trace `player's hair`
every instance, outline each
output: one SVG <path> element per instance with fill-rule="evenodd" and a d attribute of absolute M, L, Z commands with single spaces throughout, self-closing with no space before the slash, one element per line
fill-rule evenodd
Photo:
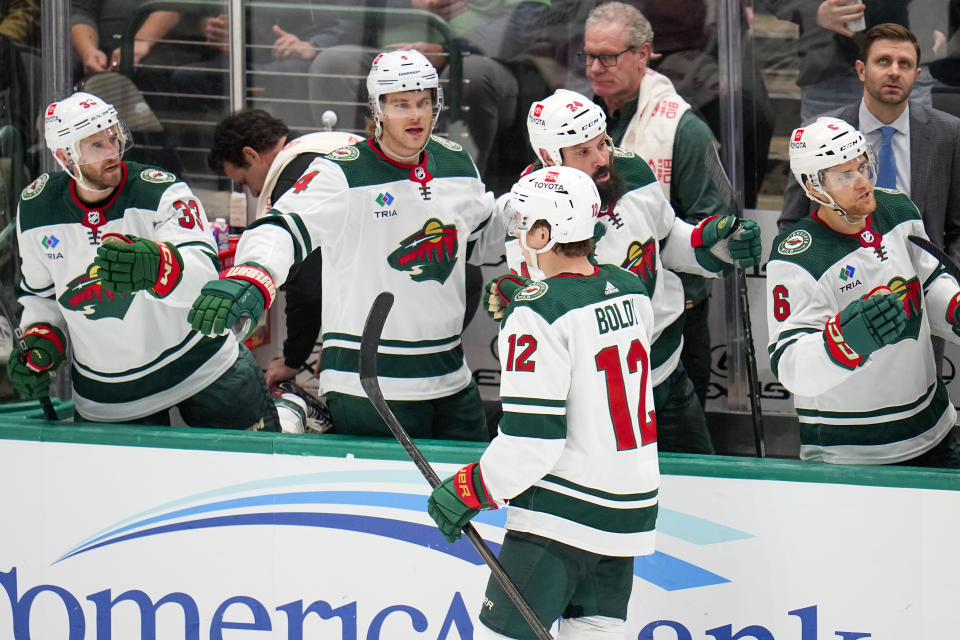
<path fill-rule="evenodd" d="M 588 257 L 595 249 L 595 241 L 591 238 L 583 240 L 565 243 L 557 243 L 553 246 L 552 251 L 567 258 Z M 550 229 L 550 223 L 543 219 L 539 219 L 531 227 L 530 232 L 543 228 Z"/>
<path fill-rule="evenodd" d="M 868 58 L 870 50 L 874 42 L 878 40 L 888 40 L 908 42 L 913 44 L 916 54 L 916 62 L 918 67 L 920 66 L 921 54 L 921 50 L 916 37 L 909 29 L 901 25 L 894 23 L 883 23 L 874 26 L 869 29 L 862 35 L 859 45 L 859 59 L 865 63 Z"/>
<path fill-rule="evenodd" d="M 289 135 L 290 130 L 282 121 L 259 109 L 245 109 L 232 114 L 219 123 L 215 130 L 208 160 L 209 168 L 219 173 L 223 172 L 224 163 L 229 162 L 238 167 L 248 166 L 242 151 L 244 147 L 250 147 L 260 154 L 271 149 L 283 138 Z"/>
<path fill-rule="evenodd" d="M 585 28 L 589 29 L 593 24 L 623 24 L 626 28 L 628 46 L 638 47 L 653 40 L 655 34 L 649 21 L 636 7 L 622 2 L 613 1 L 600 4 L 591 10 L 585 22 Z"/>

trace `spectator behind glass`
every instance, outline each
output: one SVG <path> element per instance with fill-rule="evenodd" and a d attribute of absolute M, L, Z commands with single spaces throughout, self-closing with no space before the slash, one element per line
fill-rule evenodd
<path fill-rule="evenodd" d="M 858 52 L 857 35 L 844 25 L 850 21 L 864 16 L 867 29 L 880 23 L 894 23 L 909 27 L 913 21 L 925 26 L 917 29 L 923 51 L 942 50 L 944 38 L 942 31 L 946 20 L 946 0 L 868 0 L 859 4 L 848 4 L 848 0 L 762 0 L 776 16 L 799 25 L 798 53 L 799 57 L 799 74 L 797 83 L 801 91 L 801 122 L 809 122 L 819 115 L 859 99 L 862 94 L 862 86 L 854 71 L 854 65 Z M 931 106 L 932 77 L 925 71 L 918 80 L 911 99 Z M 944 19 L 937 24 L 938 30 L 934 30 L 930 18 L 941 14 Z"/>
<path fill-rule="evenodd" d="M 280 9 L 248 9 L 245 20 L 250 75 L 247 81 L 259 103 L 266 105 L 283 120 L 304 125 L 310 122 L 310 112 L 305 104 L 296 102 L 305 99 L 303 87 L 296 76 L 307 72 L 318 51 L 339 42 L 344 32 L 344 24 L 331 14 L 306 10 L 293 10 L 280 13 Z M 229 24 L 225 14 L 203 16 L 198 19 L 198 27 L 207 45 L 209 60 L 174 71 L 171 83 L 174 91 L 190 94 L 225 96 L 227 91 Z M 209 101 L 205 110 L 221 110 L 225 101 Z"/>
<path fill-rule="evenodd" d="M 119 69 L 121 40 L 141 3 L 134 0 L 71 0 L 71 39 L 76 58 L 75 76 L 78 80 L 91 74 Z M 198 33 L 190 27 L 189 21 L 181 21 L 181 13 L 168 11 L 155 11 L 150 13 L 136 31 L 133 49 L 133 65 L 142 65 L 135 70 L 133 78 L 139 89 L 147 92 L 166 91 L 170 72 L 162 67 L 186 64 L 202 58 L 202 50 L 192 46 L 161 42 L 162 39 L 181 40 L 197 39 Z M 158 106 L 158 102 L 151 97 L 152 106 Z"/>
<path fill-rule="evenodd" d="M 711 179 L 705 164 L 708 155 L 713 157 L 714 138 L 708 126 L 698 117 L 665 76 L 647 68 L 651 56 L 654 33 L 648 21 L 634 6 L 619 2 L 608 2 L 593 9 L 586 21 L 583 54 L 586 64 L 586 75 L 596 96 L 594 100 L 608 115 L 608 132 L 615 144 L 644 158 L 651 167 L 676 214 L 690 224 L 696 224 L 707 217 L 725 213 L 726 204 Z M 682 274 L 686 303 L 683 360 L 696 390 L 701 412 L 709 383 L 711 346 L 708 323 L 710 290 L 703 278 Z M 614 56 L 615 60 L 601 62 L 600 55 Z"/>

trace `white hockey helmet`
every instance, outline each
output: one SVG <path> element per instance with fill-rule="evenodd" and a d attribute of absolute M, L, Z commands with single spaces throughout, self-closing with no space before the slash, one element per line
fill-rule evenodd
<path fill-rule="evenodd" d="M 382 98 L 385 94 L 409 91 L 434 90 L 433 108 L 433 125 L 435 126 L 442 108 L 443 100 L 442 89 L 439 84 L 439 77 L 436 69 L 423 54 L 415 50 L 400 50 L 381 53 L 374 59 L 366 82 L 370 107 L 375 119 L 379 121 L 383 116 L 383 105 Z"/>
<path fill-rule="evenodd" d="M 836 203 L 823 185 L 824 171 L 861 156 L 866 156 L 868 163 L 868 178 L 873 185 L 876 180 L 876 165 L 872 151 L 861 132 L 844 120 L 830 117 L 821 117 L 811 124 L 794 130 L 790 141 L 789 150 L 790 167 L 793 174 L 809 198 L 821 204 L 836 208 Z M 810 183 L 810 188 L 806 183 L 807 179 Z"/>
<path fill-rule="evenodd" d="M 56 150 L 63 149 L 69 162 L 76 165 L 102 161 L 105 157 L 94 157 L 82 158 L 77 143 L 93 134 L 116 127 L 120 143 L 120 155 L 128 147 L 129 136 L 114 107 L 93 94 L 78 92 L 61 101 L 50 104 L 46 111 L 44 123 L 45 139 L 48 149 L 56 156 Z M 58 162 L 63 163 L 58 157 Z"/>
<path fill-rule="evenodd" d="M 527 126 L 529 141 L 538 160 L 543 160 L 540 155 L 540 149 L 544 149 L 549 157 L 549 164 L 562 165 L 561 149 L 588 141 L 601 134 L 606 134 L 606 117 L 604 111 L 588 98 L 576 92 L 565 89 L 558 89 L 554 94 L 532 104 L 528 113 Z"/>
<path fill-rule="evenodd" d="M 526 242 L 526 234 L 538 220 L 544 220 L 550 225 L 551 237 L 547 245 L 534 252 L 543 253 L 550 250 L 557 243 L 568 243 L 592 239 L 596 217 L 600 208 L 600 197 L 593 179 L 587 174 L 575 168 L 563 166 L 541 168 L 521 178 L 512 188 L 509 203 L 517 218 L 516 229 L 522 246 L 531 251 Z"/>

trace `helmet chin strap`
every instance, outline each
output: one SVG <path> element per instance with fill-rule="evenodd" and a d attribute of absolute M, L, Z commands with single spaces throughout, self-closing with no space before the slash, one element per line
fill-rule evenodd
<path fill-rule="evenodd" d="M 529 255 L 533 263 L 528 263 L 528 269 L 531 277 L 535 280 L 542 280 L 546 278 L 545 274 L 539 266 L 537 255 L 550 251 L 557 242 L 551 238 L 543 248 L 536 250 L 529 247 L 526 240 L 527 236 L 527 229 L 522 229 L 519 233 L 518 239 L 523 250 Z"/>
<path fill-rule="evenodd" d="M 64 170 L 66 172 L 85 190 L 96 194 L 106 194 L 111 192 L 115 188 L 111 187 L 102 189 L 93 188 L 83 177 L 83 174 L 78 165 L 72 165 L 74 169 L 73 171 L 58 158 L 57 159 L 58 162 Z"/>

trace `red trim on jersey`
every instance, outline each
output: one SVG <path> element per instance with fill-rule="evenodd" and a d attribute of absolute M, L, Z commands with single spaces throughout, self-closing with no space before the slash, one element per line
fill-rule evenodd
<path fill-rule="evenodd" d="M 587 277 L 592 277 L 596 275 L 600 272 L 599 268 L 595 265 L 593 265 L 594 269 L 593 273 L 589 274 L 581 274 L 564 272 L 564 273 L 557 274 L 546 279 L 558 278 Z"/>
<path fill-rule="evenodd" d="M 128 170 L 125 163 L 121 161 L 122 178 L 120 183 L 112 196 L 106 204 L 101 207 L 89 207 L 81 201 L 76 192 L 76 179 L 71 179 L 69 190 L 75 204 L 86 213 L 93 211 L 99 211 L 101 215 L 115 203 L 126 183 L 128 175 Z"/>
<path fill-rule="evenodd" d="M 421 151 L 423 158 L 421 162 L 411 164 L 401 163 L 390 158 L 376 145 L 373 137 L 367 139 L 367 142 L 370 148 L 380 157 L 387 162 L 395 166 L 402 168 L 414 169 L 417 167 L 425 167 L 427 160 L 427 153 L 425 149 Z"/>

